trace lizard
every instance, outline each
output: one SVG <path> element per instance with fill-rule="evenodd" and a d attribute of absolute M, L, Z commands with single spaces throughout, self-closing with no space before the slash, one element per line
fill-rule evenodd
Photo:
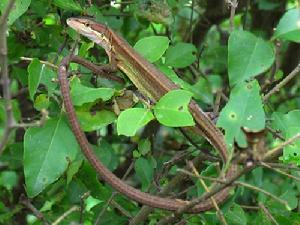
<path fill-rule="evenodd" d="M 170 80 L 160 71 L 137 52 L 119 35 L 107 26 L 85 18 L 69 18 L 66 23 L 76 31 L 102 47 L 108 56 L 110 64 L 105 66 L 103 72 L 109 68 L 113 70 L 120 69 L 131 81 L 136 86 L 140 92 L 154 102 L 156 102 L 166 93 L 179 87 Z M 156 208 L 175 211 L 188 204 L 190 202 L 185 200 L 160 197 L 143 192 L 125 183 L 117 177 L 99 161 L 91 148 L 87 139 L 84 133 L 81 129 L 71 100 L 67 75 L 69 58 L 62 61 L 59 67 L 59 79 L 61 87 L 61 91 L 67 116 L 74 134 L 80 146 L 82 151 L 88 160 L 105 181 L 118 191 L 134 201 Z M 202 136 L 211 143 L 212 146 L 217 149 L 225 166 L 229 163 L 229 156 L 224 136 L 202 109 L 198 105 L 193 99 L 189 104 L 189 109 L 196 123 L 195 127 L 186 127 L 183 129 L 191 131 Z M 188 210 L 187 213 L 196 213 L 209 210 L 214 208 L 213 201 L 207 200 L 200 203 Z M 229 195 L 230 187 L 227 187 L 222 190 L 213 196 L 218 204 L 223 203 Z M 232 178 L 237 172 L 237 166 L 233 164 L 228 167 L 225 176 L 226 180 Z"/>

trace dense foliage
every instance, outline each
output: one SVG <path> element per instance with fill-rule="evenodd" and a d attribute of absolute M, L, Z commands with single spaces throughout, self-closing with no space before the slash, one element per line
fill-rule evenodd
<path fill-rule="evenodd" d="M 182 89 L 171 91 L 154 104 L 138 92 L 126 75 L 119 71 L 114 75 L 125 79 L 125 84 L 99 76 L 76 64 L 70 64 L 70 90 L 78 119 L 99 159 L 112 171 L 128 183 L 146 192 L 157 193 L 178 177 L 187 175 L 187 162 L 192 160 L 202 179 L 192 170 L 193 177 L 176 185 L 167 195 L 190 200 L 208 191 L 201 183 L 211 184 L 205 177 L 218 177 L 222 166 L 208 159 L 220 157 L 203 138 L 181 133 L 178 127 L 195 125 L 187 106 L 192 96 L 205 112 L 206 111 L 224 133 L 232 161 L 238 161 L 241 165 L 256 164 L 256 169 L 247 172 L 237 181 L 229 199 L 214 210 L 195 215 L 183 214 L 178 216 L 177 224 L 237 224 L 300 224 L 299 200 L 300 194 L 300 140 L 296 141 L 300 132 L 300 82 L 299 78 L 300 64 L 300 18 L 299 3 L 294 0 L 135 0 L 131 1 L 81 0 L 16 0 L 15 5 L 10 8 L 11 0 L 0 0 L 0 60 L 3 96 L 0 100 L 0 224 L 127 224 L 131 220 L 131 224 L 155 224 L 172 213 L 156 209 L 140 215 L 141 205 L 117 193 L 99 177 L 81 152 L 67 120 L 57 76 L 57 69 L 62 58 L 72 53 L 99 65 L 109 63 L 104 50 L 89 40 L 80 36 L 66 25 L 66 18 L 81 16 L 92 17 L 95 21 L 106 24 L 124 38 L 142 55 Z M 264 156 L 271 151 L 276 153 L 271 161 L 264 161 Z M 8 12 L 7 28 L 4 19 Z M 7 56 L 5 50 L 5 42 L 7 42 Z M 208 149 L 212 155 L 207 156 Z"/>

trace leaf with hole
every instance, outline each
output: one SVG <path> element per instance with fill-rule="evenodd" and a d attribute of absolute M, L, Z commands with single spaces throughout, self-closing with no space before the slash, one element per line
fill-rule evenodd
<path fill-rule="evenodd" d="M 192 93 L 188 91 L 182 90 L 172 90 L 163 96 L 156 104 L 153 108 L 155 116 L 160 123 L 166 126 L 175 127 L 191 126 L 195 125 L 195 123 L 191 114 L 189 111 L 188 106 L 190 102 L 192 95 Z"/>
<path fill-rule="evenodd" d="M 234 87 L 230 94 L 230 97 L 228 102 L 221 112 L 216 126 L 222 127 L 225 131 L 225 137 L 228 143 L 233 144 L 233 140 L 237 141 L 238 145 L 242 147 L 246 147 L 246 141 L 243 133 L 241 129 L 242 127 L 246 127 L 251 130 L 258 131 L 265 127 L 265 115 L 263 107 L 262 100 L 260 94 L 260 87 L 257 81 L 255 80 L 250 82 L 241 84 Z"/>

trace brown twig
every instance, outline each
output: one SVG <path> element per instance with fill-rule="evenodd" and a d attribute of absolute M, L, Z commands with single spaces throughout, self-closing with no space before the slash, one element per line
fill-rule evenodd
<path fill-rule="evenodd" d="M 275 220 L 275 219 L 267 208 L 261 203 L 259 203 L 259 207 L 264 213 L 273 224 L 278 225 L 280 224 Z"/>
<path fill-rule="evenodd" d="M 37 219 L 41 221 L 44 225 L 50 225 L 50 224 L 41 212 L 32 204 L 28 198 L 27 199 L 23 193 L 22 195 L 21 195 L 19 200 L 22 205 L 23 205 L 33 213 Z"/>
<path fill-rule="evenodd" d="M 6 121 L 4 130 L 3 135 L 0 142 L 0 155 L 1 155 L 7 142 L 8 142 L 10 134 L 12 130 L 12 126 L 13 126 L 15 122 L 13 117 L 12 106 L 11 98 L 10 85 L 10 81 L 8 73 L 7 49 L 7 42 L 6 38 L 7 26 L 7 19 L 12 8 L 14 4 L 15 0 L 10 0 L 0 19 L 0 62 L 2 81 L 3 94 L 5 107 L 6 117 Z"/>
<path fill-rule="evenodd" d="M 274 168 L 266 163 L 262 162 L 260 164 L 264 167 L 272 170 L 287 177 L 288 177 L 297 181 L 300 182 L 300 178 L 287 173 L 278 169 Z"/>
<path fill-rule="evenodd" d="M 213 188 L 211 191 L 207 192 L 200 197 L 193 200 L 188 204 L 183 207 L 182 207 L 174 213 L 167 217 L 161 220 L 157 225 L 163 225 L 170 224 L 174 223 L 177 219 L 181 217 L 184 212 L 191 208 L 198 203 L 206 200 L 215 194 L 219 192 L 225 188 L 229 186 L 243 175 L 247 173 L 253 169 L 257 167 L 257 165 L 256 164 L 252 164 L 247 166 L 242 170 L 241 170 L 229 179 L 224 182 L 225 183 Z"/>
<path fill-rule="evenodd" d="M 72 207 L 67 211 L 61 215 L 61 216 L 57 218 L 58 219 L 51 224 L 52 225 L 57 225 L 63 221 L 67 216 L 76 211 L 80 211 L 80 207 L 78 206 L 74 206 Z"/>
<path fill-rule="evenodd" d="M 230 20 L 229 18 L 230 26 L 230 31 L 233 31 L 234 29 L 234 18 L 236 9 L 238 6 L 238 1 L 236 0 L 226 0 L 228 4 L 229 5 L 231 10 L 230 11 Z"/>
<path fill-rule="evenodd" d="M 272 149 L 267 152 L 264 157 L 262 161 L 268 161 L 277 157 L 281 154 L 282 154 L 282 151 L 284 147 L 290 144 L 299 139 L 300 139 L 300 133 L 296 135 L 284 142 Z"/>
<path fill-rule="evenodd" d="M 210 199 L 212 202 L 216 210 L 216 213 L 220 220 L 220 221 L 223 225 L 227 225 L 227 222 L 225 218 L 216 201 L 214 198 L 215 197 L 210 197 Z M 192 162 L 189 162 L 189 166 L 191 167 L 193 172 L 199 180 L 201 184 L 207 193 L 208 192 L 210 191 L 209 189 L 202 178 L 201 179 L 200 175 L 196 169 Z"/>
<path fill-rule="evenodd" d="M 299 63 L 290 74 L 289 74 L 279 83 L 265 95 L 264 94 L 263 101 L 265 102 L 275 93 L 277 92 L 290 81 L 300 72 L 300 63 Z"/>

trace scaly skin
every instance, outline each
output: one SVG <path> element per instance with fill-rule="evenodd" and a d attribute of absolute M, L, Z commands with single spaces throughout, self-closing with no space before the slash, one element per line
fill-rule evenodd
<path fill-rule="evenodd" d="M 150 63 L 141 56 L 124 40 L 120 36 L 104 25 L 96 23 L 90 20 L 78 18 L 69 18 L 67 24 L 81 34 L 87 37 L 104 48 L 108 54 L 111 64 L 123 71 L 138 89 L 146 96 L 156 103 L 162 96 L 171 90 L 179 88 L 176 85 Z M 66 57 L 62 62 L 59 68 L 59 77 L 61 88 L 67 115 L 74 133 L 83 153 L 92 165 L 105 181 L 121 193 L 129 198 L 138 202 L 152 207 L 176 211 L 190 202 L 177 199 L 163 198 L 142 192 L 128 185 L 118 178 L 99 161 L 90 146 L 83 131 L 81 129 L 74 110 L 70 96 L 69 85 L 67 78 L 67 67 L 72 58 Z M 223 135 L 220 131 L 193 100 L 189 105 L 189 109 L 196 123 L 196 126 L 183 128 L 203 136 L 217 149 L 222 159 L 225 166 L 228 160 L 228 155 Z M 198 204 L 189 210 L 188 213 L 196 213 L 209 210 L 215 207 L 210 199 Z M 229 194 L 228 186 L 213 196 L 216 202 L 219 204 L 225 201 Z M 229 179 L 237 173 L 237 167 L 233 165 L 227 169 L 225 177 Z"/>

